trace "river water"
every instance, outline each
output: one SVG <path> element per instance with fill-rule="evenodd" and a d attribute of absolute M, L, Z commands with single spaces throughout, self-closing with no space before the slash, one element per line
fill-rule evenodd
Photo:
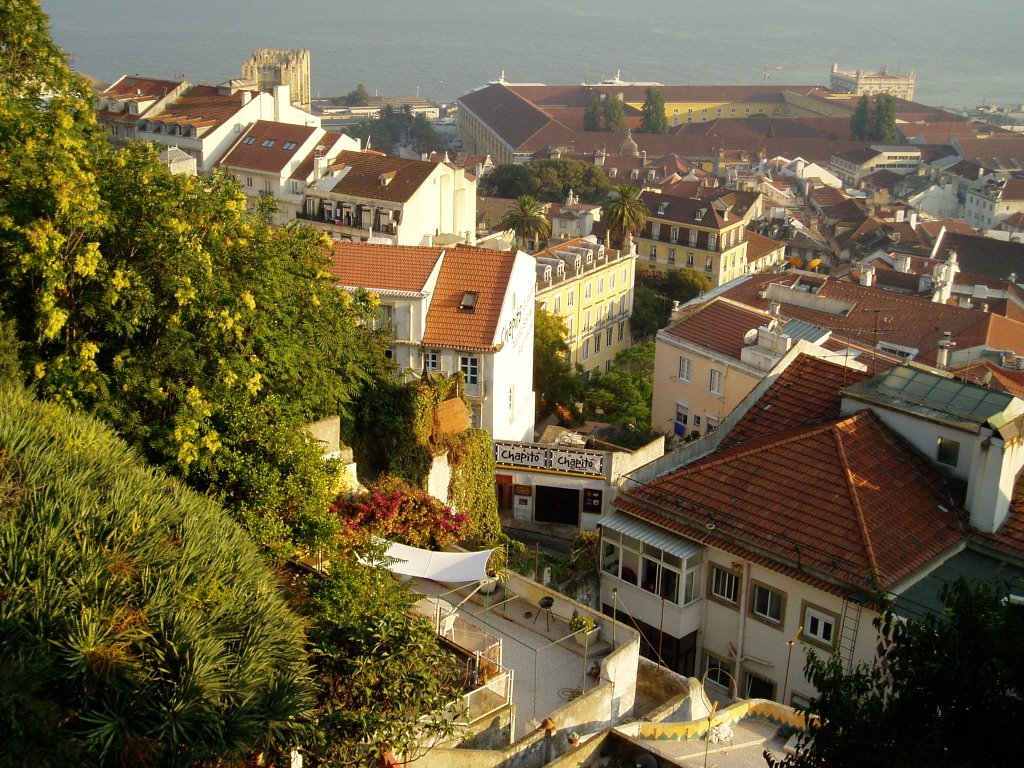
<path fill-rule="evenodd" d="M 415 95 L 449 101 L 504 74 L 508 81 L 565 84 L 600 81 L 621 72 L 622 79 L 677 84 L 749 84 L 765 82 L 827 85 L 832 61 L 844 69 L 879 69 L 886 63 L 893 72 L 917 71 L 917 102 L 967 108 L 987 102 L 1006 105 L 1024 103 L 1024 49 L 1019 36 L 1024 24 L 1024 3 L 1019 0 L 976 0 L 972 5 L 953 0 L 769 0 L 718 0 L 712 3 L 677 0 L 303 0 L 41 0 L 51 18 L 52 35 L 80 70 L 109 83 L 124 73 L 169 78 L 184 74 L 191 82 L 220 82 L 240 75 L 242 62 L 257 48 L 310 48 L 313 93 L 325 96 L 346 93 L 360 83 L 382 95 Z"/>

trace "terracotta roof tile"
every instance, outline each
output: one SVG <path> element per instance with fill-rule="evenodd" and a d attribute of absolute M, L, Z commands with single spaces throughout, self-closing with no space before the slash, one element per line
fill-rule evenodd
<path fill-rule="evenodd" d="M 445 252 L 444 248 L 376 244 L 332 241 L 330 254 L 332 263 L 328 270 L 340 286 L 347 288 L 364 288 L 380 293 L 418 293 L 423 291 L 438 261 Z"/>
<path fill-rule="evenodd" d="M 236 169 L 278 174 L 282 173 L 296 157 L 296 152 L 319 129 L 311 126 L 304 126 L 260 120 L 250 125 L 235 144 L 225 154 L 219 162 L 218 166 Z"/>
<path fill-rule="evenodd" d="M 964 381 L 1011 394 L 1017 397 L 1024 398 L 1024 371 L 1017 371 L 1005 369 L 990 360 L 984 360 L 955 368 L 950 371 L 955 377 Z"/>
<path fill-rule="evenodd" d="M 485 351 L 497 348 L 498 322 L 514 264 L 518 256 L 518 251 L 495 251 L 463 246 L 446 251 L 427 315 L 423 344 L 429 346 Z M 466 292 L 476 293 L 473 310 L 462 309 Z"/>
<path fill-rule="evenodd" d="M 184 81 L 129 76 L 125 76 L 101 92 L 100 96 L 107 96 L 124 99 L 160 99 L 179 86 Z"/>
<path fill-rule="evenodd" d="M 331 166 L 332 172 L 341 172 L 331 191 L 336 194 L 392 202 L 406 202 L 412 197 L 440 164 L 417 160 L 411 160 L 384 155 L 374 152 L 342 151 Z"/>
<path fill-rule="evenodd" d="M 867 594 L 891 588 L 962 539 L 960 521 L 948 510 L 950 493 L 942 474 L 883 425 L 869 410 L 849 417 L 767 434 L 716 452 L 642 486 L 631 488 L 619 494 L 624 502 L 634 502 L 698 530 L 711 528 L 716 538 L 732 542 L 783 565 Z"/>
<path fill-rule="evenodd" d="M 840 365 L 810 355 L 800 354 L 793 360 L 735 425 L 722 443 L 723 448 L 738 444 L 771 433 L 789 429 L 801 425 L 812 425 L 839 417 L 843 388 L 868 378 L 871 374 Z"/>
<path fill-rule="evenodd" d="M 216 86 L 198 85 L 190 88 L 179 98 L 169 105 L 158 115 L 149 119 L 154 121 L 182 125 L 190 125 L 200 128 L 214 127 L 223 124 L 239 111 L 245 103 L 242 91 L 226 95 Z"/>
<path fill-rule="evenodd" d="M 695 311 L 683 317 L 676 323 L 662 331 L 665 335 L 691 343 L 712 351 L 738 360 L 744 345 L 744 336 L 749 331 L 766 325 L 775 318 L 767 312 L 746 307 L 731 301 L 716 298 L 699 306 Z"/>
<path fill-rule="evenodd" d="M 785 249 L 786 243 L 782 241 L 778 241 L 768 237 L 759 234 L 749 229 L 746 229 L 747 247 L 747 261 L 752 263 L 779 249 Z"/>

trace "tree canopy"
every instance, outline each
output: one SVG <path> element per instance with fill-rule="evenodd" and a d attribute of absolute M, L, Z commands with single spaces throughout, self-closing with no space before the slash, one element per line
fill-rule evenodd
<path fill-rule="evenodd" d="M 359 107 L 364 106 L 368 103 L 369 95 L 364 85 L 361 82 L 356 88 L 348 93 L 345 98 L 345 104 L 350 107 L 354 106 Z"/>
<path fill-rule="evenodd" d="M 875 95 L 871 100 L 866 94 L 861 97 L 855 110 L 851 117 L 851 138 L 855 140 L 874 141 L 889 143 L 896 143 L 900 141 L 900 136 L 896 124 L 895 97 L 883 93 Z"/>
<path fill-rule="evenodd" d="M 622 247 L 627 236 L 639 233 L 645 226 L 648 212 L 645 204 L 640 198 L 641 188 L 630 185 L 618 185 L 613 188 L 611 196 L 602 207 L 602 220 L 606 225 L 610 234 L 612 245 L 616 247 Z"/>
<path fill-rule="evenodd" d="M 943 589 L 944 612 L 902 622 L 888 609 L 877 625 L 882 637 L 882 655 L 871 664 L 861 663 L 848 672 L 837 654 L 827 659 L 808 653 L 805 675 L 819 692 L 810 702 L 808 712 L 815 717 L 810 730 L 800 739 L 797 753 L 779 762 L 768 758 L 769 765 L 802 768 L 886 765 L 914 768 L 949 765 L 967 768 L 1015 764 L 1024 750 L 1024 735 L 1020 727 L 1024 711 L 1024 608 L 1007 598 L 1005 585 L 969 584 L 962 579 Z"/>
<path fill-rule="evenodd" d="M 539 307 L 535 315 L 534 333 L 534 388 L 537 394 L 538 408 L 538 417 L 543 418 L 552 413 L 560 405 L 571 413 L 576 411 L 575 403 L 580 399 L 582 392 L 582 380 L 570 361 L 570 348 L 566 340 L 566 328 L 561 318 Z"/>
<path fill-rule="evenodd" d="M 516 164 L 500 165 L 480 181 L 481 193 L 499 197 L 512 198 L 528 195 L 547 202 L 564 202 L 571 188 L 582 202 L 597 204 L 605 200 L 612 186 L 600 167 L 574 159 L 552 158 L 528 164 Z"/>
<path fill-rule="evenodd" d="M 651 405 L 653 394 L 653 383 L 655 346 L 652 341 L 634 345 L 617 353 L 610 372 L 594 374 L 588 383 L 585 398 L 587 413 L 601 420 L 632 426 L 643 432 L 651 428 Z"/>
<path fill-rule="evenodd" d="M 514 232 L 522 247 L 529 248 L 531 243 L 533 251 L 540 249 L 551 233 L 551 221 L 548 217 L 545 205 L 530 195 L 524 195 L 517 198 L 515 203 L 506 213 L 499 225 L 501 229 Z"/>
<path fill-rule="evenodd" d="M 619 133 L 626 132 L 628 128 L 625 117 L 623 102 L 617 96 L 607 95 L 604 101 L 603 107 L 604 131 Z"/>
<path fill-rule="evenodd" d="M 601 130 L 601 124 L 602 110 L 600 96 L 596 90 L 591 90 L 589 96 L 588 103 L 583 116 L 583 131 L 594 132 Z"/>
<path fill-rule="evenodd" d="M 667 134 L 669 127 L 668 121 L 665 111 L 664 97 L 659 89 L 652 87 L 647 87 L 645 94 L 645 101 L 642 108 L 642 117 L 640 131 L 646 133 Z"/>
<path fill-rule="evenodd" d="M 314 688 L 306 667 L 302 625 L 288 610 L 251 540 L 213 502 L 144 465 L 140 456 L 93 419 L 55 404 L 41 404 L 20 388 L 0 385 L 0 626 L 0 761 L 5 765 L 221 765 L 266 751 L 278 753 L 309 738 Z"/>

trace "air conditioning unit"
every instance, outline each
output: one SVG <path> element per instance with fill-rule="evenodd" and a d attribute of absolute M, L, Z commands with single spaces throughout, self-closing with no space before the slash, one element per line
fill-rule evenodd
<path fill-rule="evenodd" d="M 1024 371 L 1024 355 L 1015 355 L 1013 358 L 1013 369 L 1020 371 Z"/>

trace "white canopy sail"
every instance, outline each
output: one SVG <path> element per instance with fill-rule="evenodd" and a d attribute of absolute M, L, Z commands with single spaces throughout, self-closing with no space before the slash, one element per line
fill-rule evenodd
<path fill-rule="evenodd" d="M 492 549 L 475 552 L 436 552 L 391 542 L 384 555 L 393 561 L 387 566 L 393 573 L 443 582 L 469 582 L 482 580 L 487 578 L 486 566 Z"/>

